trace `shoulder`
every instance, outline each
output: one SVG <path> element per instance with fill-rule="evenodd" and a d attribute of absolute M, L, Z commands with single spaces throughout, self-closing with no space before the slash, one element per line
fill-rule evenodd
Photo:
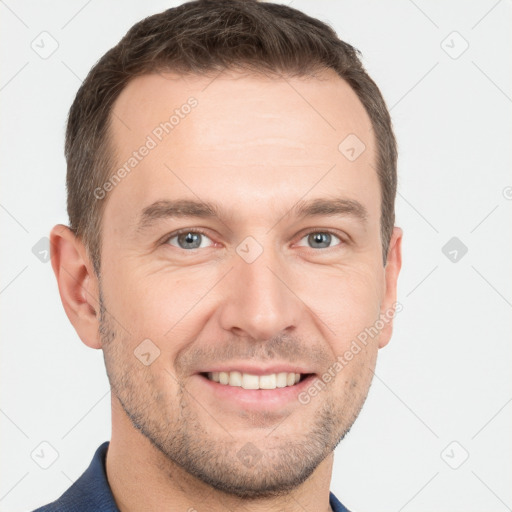
<path fill-rule="evenodd" d="M 75 482 L 55 501 L 36 509 L 32 512 L 89 512 L 92 510 L 104 512 L 119 512 L 112 495 L 107 479 L 105 469 L 105 458 L 109 444 L 108 440 L 98 447 L 89 466 L 76 482 Z"/>

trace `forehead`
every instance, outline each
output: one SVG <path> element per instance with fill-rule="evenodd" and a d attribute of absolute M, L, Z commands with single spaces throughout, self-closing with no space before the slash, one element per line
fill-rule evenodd
<path fill-rule="evenodd" d="M 371 122 L 363 106 L 350 86 L 330 70 L 317 78 L 274 78 L 225 72 L 218 75 L 198 76 L 167 74 L 154 74 L 138 77 L 130 82 L 113 105 L 112 133 L 117 165 L 113 172 L 123 176 L 109 190 L 104 222 L 115 219 L 116 225 L 133 226 L 146 206 L 158 200 L 184 198 L 228 202 L 241 214 L 253 215 L 255 210 L 270 213 L 269 206 L 299 199 L 304 196 L 343 195 L 365 202 L 371 215 L 378 212 L 378 182 L 375 170 L 375 148 Z"/>

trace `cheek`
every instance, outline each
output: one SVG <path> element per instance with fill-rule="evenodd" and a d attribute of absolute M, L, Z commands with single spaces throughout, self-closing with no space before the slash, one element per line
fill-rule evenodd
<path fill-rule="evenodd" d="M 331 269 L 327 272 L 319 272 L 303 286 L 298 296 L 305 298 L 305 302 L 324 323 L 324 329 L 327 329 L 326 336 L 330 338 L 334 337 L 340 350 L 364 329 L 373 324 L 378 318 L 380 309 L 381 295 L 380 278 L 373 269 L 365 268 L 343 268 L 341 269 Z"/>
<path fill-rule="evenodd" d="M 216 272 L 205 269 L 194 269 L 190 268 L 162 270 L 148 273 L 142 265 L 120 266 L 110 270 L 109 281 L 105 288 L 109 290 L 109 295 L 106 301 L 109 305 L 109 310 L 131 335 L 132 343 L 148 338 L 154 341 L 162 349 L 172 346 L 175 351 L 180 349 L 179 340 L 183 338 L 184 342 L 195 334 L 192 330 L 200 327 L 197 317 L 208 304 L 208 293 L 219 279 Z"/>
<path fill-rule="evenodd" d="M 344 398 L 347 403 L 362 403 L 368 392 L 373 377 L 377 356 L 377 345 L 371 341 L 365 344 L 361 343 L 357 344 L 350 344 L 340 347 L 336 355 L 335 380 L 340 393 Z"/>
<path fill-rule="evenodd" d="M 175 351 L 180 351 L 179 340 L 193 339 L 201 329 L 201 325 L 226 298 L 222 296 L 223 285 L 217 286 L 227 270 L 223 265 L 201 265 L 178 268 L 156 261 L 149 266 L 125 257 L 105 269 L 107 297 L 106 301 L 113 316 L 131 333 L 133 342 L 149 338 L 159 346 L 172 346 Z M 363 330 L 374 323 L 378 317 L 381 298 L 380 276 L 378 270 L 368 262 L 362 261 L 357 264 L 333 265 L 292 264 L 283 273 L 292 290 L 304 303 L 304 325 L 313 322 L 327 340 L 335 338 L 331 346 L 336 354 L 344 351 L 346 345 Z M 289 300 L 299 300 L 290 296 Z"/>

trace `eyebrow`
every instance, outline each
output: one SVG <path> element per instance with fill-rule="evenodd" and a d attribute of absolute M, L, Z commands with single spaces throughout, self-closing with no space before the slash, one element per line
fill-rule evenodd
<path fill-rule="evenodd" d="M 145 231 L 161 219 L 183 218 L 212 218 L 216 217 L 222 220 L 227 217 L 219 206 L 212 203 L 185 199 L 177 200 L 159 200 L 144 208 L 141 213 L 137 226 L 137 232 Z M 311 200 L 299 200 L 281 219 L 287 216 L 299 218 L 326 216 L 345 216 L 352 217 L 365 225 L 368 215 L 367 209 L 359 202 L 351 199 L 337 198 L 319 198 Z"/>

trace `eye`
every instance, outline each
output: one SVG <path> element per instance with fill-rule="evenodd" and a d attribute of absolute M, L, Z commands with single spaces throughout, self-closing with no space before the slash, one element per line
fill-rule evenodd
<path fill-rule="evenodd" d="M 191 250 L 211 247 L 215 243 L 201 230 L 197 229 L 193 230 L 189 229 L 185 229 L 176 232 L 167 237 L 164 243 L 185 250 Z M 306 244 L 313 249 L 327 249 L 333 247 L 331 244 L 337 241 L 337 246 L 343 243 L 340 237 L 329 231 L 314 231 L 305 235 L 301 240 L 306 240 Z M 298 246 L 305 246 L 299 242 Z"/>
<path fill-rule="evenodd" d="M 308 234 L 301 239 L 301 241 L 306 239 L 306 243 L 311 244 L 310 246 L 311 248 L 320 249 L 330 248 L 330 245 L 334 238 L 340 243 L 343 241 L 337 236 L 335 234 L 328 231 L 316 231 Z"/>
<path fill-rule="evenodd" d="M 175 233 L 171 235 L 167 238 L 165 243 L 185 250 L 190 249 L 196 249 L 208 247 L 214 243 L 209 239 L 209 237 L 205 233 L 199 230 L 183 230 Z M 204 245 L 205 240 L 208 240 L 213 243 Z"/>

